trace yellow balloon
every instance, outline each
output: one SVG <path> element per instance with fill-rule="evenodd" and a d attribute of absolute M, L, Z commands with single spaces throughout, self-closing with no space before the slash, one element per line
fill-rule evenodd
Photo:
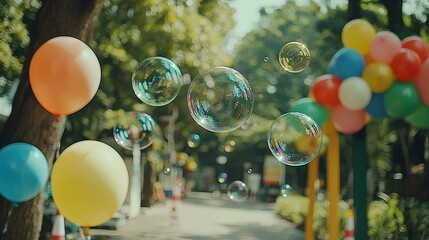
<path fill-rule="evenodd" d="M 376 33 L 374 27 L 367 20 L 361 19 L 355 19 L 350 21 L 343 27 L 342 34 L 341 39 L 342 37 L 342 42 L 345 47 L 354 49 L 363 55 L 365 55 L 369 52 L 372 41 Z"/>
<path fill-rule="evenodd" d="M 363 72 L 362 77 L 368 84 L 372 92 L 378 93 L 382 93 L 386 91 L 386 90 L 390 88 L 394 81 L 395 77 L 389 65 L 388 64 L 380 63 L 372 63 L 368 65 L 365 68 Z"/>
<path fill-rule="evenodd" d="M 122 158 L 113 148 L 106 144 L 98 141 L 87 140 L 73 144 L 63 151 L 55 163 L 52 170 L 51 181 L 53 199 L 60 212 L 70 221 L 78 225 L 88 227 L 99 225 L 109 220 L 113 215 L 122 205 L 125 199 L 128 189 L 129 180 L 127 168 Z"/>

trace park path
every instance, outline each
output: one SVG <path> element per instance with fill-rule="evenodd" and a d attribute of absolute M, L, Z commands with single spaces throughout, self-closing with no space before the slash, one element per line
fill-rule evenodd
<path fill-rule="evenodd" d="M 226 195 L 215 197 L 208 193 L 191 193 L 188 197 L 179 202 L 173 203 L 171 200 L 164 204 L 160 204 L 147 209 L 143 209 L 141 214 L 116 230 L 105 230 L 91 229 L 92 240 L 135 240 L 140 239 L 163 240 L 210 240 L 215 239 L 238 240 L 274 240 L 278 239 L 297 240 L 305 239 L 303 233 L 295 228 L 292 224 L 278 217 L 273 210 L 274 205 L 271 203 L 265 203 L 254 200 L 247 200 L 243 202 L 234 202 L 228 199 Z M 172 211 L 173 205 L 175 204 L 176 211 Z"/>

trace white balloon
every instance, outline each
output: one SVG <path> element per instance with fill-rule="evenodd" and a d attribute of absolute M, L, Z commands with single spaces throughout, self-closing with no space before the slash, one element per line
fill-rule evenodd
<path fill-rule="evenodd" d="M 341 84 L 339 88 L 339 99 L 342 105 L 348 109 L 356 111 L 364 109 L 369 103 L 371 99 L 371 90 L 369 86 L 366 81 L 359 77 L 351 77 L 344 80 Z"/>

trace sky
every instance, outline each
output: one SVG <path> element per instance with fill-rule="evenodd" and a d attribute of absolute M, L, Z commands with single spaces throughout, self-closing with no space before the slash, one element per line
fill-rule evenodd
<path fill-rule="evenodd" d="M 233 0 L 230 5 L 236 10 L 234 17 L 237 23 L 235 30 L 236 35 L 240 38 L 243 37 L 247 33 L 252 30 L 252 28 L 256 27 L 260 17 L 259 11 L 261 7 L 268 7 L 266 8 L 274 7 L 278 7 L 284 4 L 286 0 Z"/>

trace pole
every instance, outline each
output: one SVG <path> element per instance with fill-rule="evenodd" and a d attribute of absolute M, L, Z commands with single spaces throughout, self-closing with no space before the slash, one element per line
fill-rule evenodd
<path fill-rule="evenodd" d="M 367 197 L 368 193 L 367 186 L 367 180 L 368 158 L 366 150 L 366 129 L 364 128 L 358 132 L 353 135 L 352 150 L 353 179 L 353 192 L 354 198 L 355 220 L 355 235 L 356 239 L 363 240 L 368 240 L 367 206 Z"/>
<path fill-rule="evenodd" d="M 329 138 L 329 142 L 327 154 L 327 187 L 329 204 L 328 225 L 328 229 L 329 239 L 334 240 L 340 240 L 339 235 L 340 231 L 339 226 L 339 202 L 340 180 L 340 156 L 339 135 L 337 131 L 333 130 L 328 134 Z"/>
<path fill-rule="evenodd" d="M 314 240 L 315 238 L 313 226 L 314 220 L 314 206 L 316 197 L 316 193 L 315 182 L 316 181 L 318 177 L 319 167 L 319 156 L 316 157 L 316 158 L 312 160 L 309 164 L 307 180 L 308 195 L 309 201 L 309 207 L 308 212 L 306 217 L 305 228 L 305 240 Z"/>

